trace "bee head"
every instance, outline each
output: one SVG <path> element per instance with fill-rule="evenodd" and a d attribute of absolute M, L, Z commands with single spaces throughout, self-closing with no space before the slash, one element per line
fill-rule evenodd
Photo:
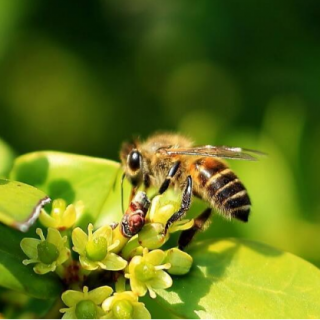
<path fill-rule="evenodd" d="M 125 173 L 127 178 L 134 187 L 138 186 L 142 183 L 143 179 L 143 159 L 141 154 L 137 148 L 135 144 L 124 144 L 122 147 L 120 155 L 121 155 L 121 160 L 124 167 Z"/>

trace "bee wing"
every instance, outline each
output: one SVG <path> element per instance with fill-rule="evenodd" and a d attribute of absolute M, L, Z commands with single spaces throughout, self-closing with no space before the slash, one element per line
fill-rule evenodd
<path fill-rule="evenodd" d="M 266 155 L 259 151 L 248 149 L 241 148 L 237 147 L 217 146 L 206 145 L 206 146 L 193 147 L 187 148 L 160 148 L 157 152 L 163 155 L 175 156 L 176 155 L 184 155 L 197 156 L 212 157 L 234 159 L 238 160 L 242 160 L 255 161 L 259 159 L 251 155 L 252 154 L 259 156 Z"/>

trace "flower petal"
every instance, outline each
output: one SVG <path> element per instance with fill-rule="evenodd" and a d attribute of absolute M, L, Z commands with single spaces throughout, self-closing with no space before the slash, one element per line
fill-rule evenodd
<path fill-rule="evenodd" d="M 120 300 L 120 299 L 123 300 L 128 300 L 133 303 L 136 302 L 138 302 L 138 297 L 131 291 L 126 291 L 119 293 L 115 293 L 115 297 Z"/>
<path fill-rule="evenodd" d="M 62 319 L 77 319 L 75 312 L 75 308 L 71 308 L 67 309 L 67 312 L 66 310 L 63 316 Z M 61 310 L 60 311 L 61 313 Z"/>
<path fill-rule="evenodd" d="M 49 227 L 56 228 L 58 224 L 57 223 L 57 222 L 52 216 L 47 213 L 42 209 L 39 216 L 39 220 L 42 225 L 46 227 Z"/>
<path fill-rule="evenodd" d="M 56 268 L 56 264 L 54 263 L 50 265 L 47 265 L 42 263 L 38 263 L 33 269 L 35 273 L 40 274 L 44 274 L 55 271 Z"/>
<path fill-rule="evenodd" d="M 95 304 L 99 305 L 112 294 L 113 290 L 111 287 L 107 286 L 101 286 L 89 292 L 88 295 L 89 299 L 91 299 Z"/>
<path fill-rule="evenodd" d="M 84 293 L 80 291 L 71 290 L 67 290 L 62 294 L 61 298 L 65 305 L 69 307 L 73 307 L 80 301 L 84 299 Z"/>
<path fill-rule="evenodd" d="M 38 258 L 38 254 L 37 245 L 42 241 L 37 239 L 31 238 L 23 238 L 20 244 L 20 246 L 23 251 L 29 258 L 33 259 L 37 259 Z"/>
<path fill-rule="evenodd" d="M 134 303 L 133 306 L 133 311 L 132 318 L 135 319 L 151 319 L 151 315 L 149 311 L 148 311 L 143 303 Z"/>
<path fill-rule="evenodd" d="M 140 256 L 134 256 L 131 260 L 129 266 L 129 272 L 130 274 L 134 274 L 135 268 L 135 267 L 141 263 L 143 258 Z"/>
<path fill-rule="evenodd" d="M 109 246 L 112 242 L 112 230 L 110 226 L 108 225 L 104 225 L 106 226 L 101 227 L 94 232 L 93 235 L 93 239 L 100 237 L 105 237 Z"/>
<path fill-rule="evenodd" d="M 131 302 L 132 303 L 138 302 L 138 297 L 131 291 L 124 291 L 126 292 L 114 293 L 114 295 L 108 298 L 103 302 L 102 306 L 103 310 L 107 312 L 111 310 L 114 303 L 117 301 L 127 300 Z"/>
<path fill-rule="evenodd" d="M 138 238 L 140 245 L 149 249 L 156 249 L 161 247 L 168 239 L 169 235 L 164 233 L 164 225 L 161 223 L 150 223 L 146 225 L 145 225 L 143 229 L 138 233 Z"/>
<path fill-rule="evenodd" d="M 104 312 L 100 306 L 98 306 L 96 307 L 97 313 L 97 319 L 99 319 L 103 316 L 104 316 L 105 313 Z"/>
<path fill-rule="evenodd" d="M 169 233 L 174 233 L 174 232 L 186 230 L 191 228 L 194 224 L 194 220 L 192 219 L 190 220 L 184 220 L 184 222 L 183 224 L 179 223 L 173 223 L 169 228 Z"/>
<path fill-rule="evenodd" d="M 21 262 L 25 265 L 28 265 L 33 263 L 37 263 L 40 261 L 37 259 L 26 259 Z"/>
<path fill-rule="evenodd" d="M 98 263 L 102 269 L 113 271 L 120 270 L 124 269 L 127 265 L 127 261 L 122 258 L 119 256 L 113 253 L 108 253 L 105 259 Z"/>
<path fill-rule="evenodd" d="M 149 263 L 150 263 L 155 266 L 160 265 L 162 264 L 165 259 L 166 255 L 164 251 L 158 249 L 156 250 L 151 251 L 143 258 Z"/>
<path fill-rule="evenodd" d="M 101 319 L 115 319 L 115 318 L 112 311 L 111 311 L 107 313 L 100 318 Z"/>
<path fill-rule="evenodd" d="M 174 213 L 175 211 L 175 207 L 171 204 L 166 204 L 158 209 L 156 214 L 155 216 L 156 222 L 157 222 L 161 223 L 165 225 L 166 223 L 169 219 Z"/>
<path fill-rule="evenodd" d="M 83 256 L 80 256 L 79 259 L 80 262 L 82 267 L 87 270 L 95 270 L 99 268 L 99 266 L 97 262 L 94 262 L 90 260 Z"/>
<path fill-rule="evenodd" d="M 148 215 L 151 222 L 156 222 L 155 220 L 158 209 L 160 205 L 160 201 L 161 195 L 157 195 L 159 196 L 154 197 L 152 201 L 151 207 Z"/>
<path fill-rule="evenodd" d="M 79 253 L 80 255 L 85 253 L 85 248 L 88 241 L 88 236 L 82 229 L 78 227 L 79 228 L 75 228 L 72 233 L 72 241 L 74 246 L 73 249 L 74 251 Z"/>
<path fill-rule="evenodd" d="M 115 300 L 115 298 L 116 292 L 113 296 L 109 297 L 102 303 L 102 307 L 105 312 L 106 312 L 110 311 Z"/>
<path fill-rule="evenodd" d="M 172 278 L 169 276 L 170 275 L 162 270 L 158 270 L 157 272 L 156 270 L 156 274 L 154 278 L 147 283 L 154 289 L 164 289 L 168 288 L 172 286 Z"/>
<path fill-rule="evenodd" d="M 51 228 L 49 228 L 46 240 L 50 243 L 51 243 L 57 246 L 57 247 L 61 244 L 62 238 L 60 233 L 57 229 Z"/>
<path fill-rule="evenodd" d="M 57 265 L 60 265 L 64 263 L 70 256 L 70 250 L 67 248 L 63 248 L 60 252 L 58 259 L 56 261 Z"/>
<path fill-rule="evenodd" d="M 72 204 L 67 207 L 62 216 L 62 223 L 64 227 L 68 229 L 68 228 L 72 227 L 76 220 L 76 210 L 74 205 Z"/>
<path fill-rule="evenodd" d="M 131 289 L 133 292 L 135 294 L 139 296 L 144 296 L 147 292 L 147 288 L 145 284 L 139 281 L 134 277 L 131 277 L 130 279 L 130 283 Z"/>

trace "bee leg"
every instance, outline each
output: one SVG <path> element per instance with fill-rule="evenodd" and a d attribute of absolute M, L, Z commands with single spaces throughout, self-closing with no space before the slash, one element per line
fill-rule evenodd
<path fill-rule="evenodd" d="M 168 188 L 172 179 L 177 172 L 179 168 L 181 163 L 180 161 L 176 161 L 170 169 L 166 178 L 163 182 L 159 189 L 158 194 L 163 194 Z"/>
<path fill-rule="evenodd" d="M 206 229 L 207 222 L 210 217 L 212 212 L 212 208 L 207 208 L 207 209 L 194 219 L 194 223 L 193 227 L 187 230 L 183 231 L 182 232 L 179 238 L 178 243 L 179 249 L 183 250 L 186 246 L 188 246 L 193 239 L 196 233 L 205 229 Z"/>
<path fill-rule="evenodd" d="M 192 192 L 192 179 L 190 175 L 187 178 L 186 185 L 183 194 L 180 209 L 171 216 L 167 222 L 165 228 L 165 233 L 166 233 L 171 224 L 180 219 L 189 210 L 191 202 Z"/>
<path fill-rule="evenodd" d="M 149 188 L 151 184 L 150 178 L 149 174 L 144 174 L 143 181 L 144 189 L 146 192 Z"/>

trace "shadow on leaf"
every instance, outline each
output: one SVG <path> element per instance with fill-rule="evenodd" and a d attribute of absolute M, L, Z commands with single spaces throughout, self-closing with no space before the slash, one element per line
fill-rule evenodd
<path fill-rule="evenodd" d="M 38 157 L 36 159 L 22 163 L 17 166 L 17 170 L 15 180 L 23 182 L 33 186 L 39 186 L 45 183 L 46 180 L 48 175 L 49 165 L 48 159 L 45 157 Z"/>

